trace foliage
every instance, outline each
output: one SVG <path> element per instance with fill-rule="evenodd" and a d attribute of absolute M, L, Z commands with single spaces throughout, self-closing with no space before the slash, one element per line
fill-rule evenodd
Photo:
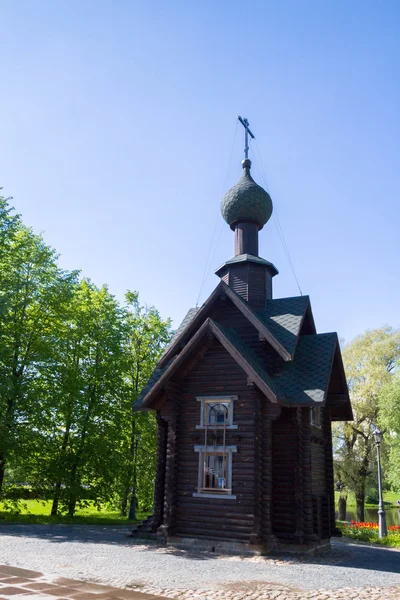
<path fill-rule="evenodd" d="M 352 343 L 345 345 L 343 349 L 343 357 L 353 410 L 354 421 L 337 424 L 334 431 L 336 473 L 344 487 L 354 492 L 356 499 L 358 519 L 362 521 L 364 517 L 364 506 L 367 478 L 371 471 L 375 455 L 375 447 L 373 431 L 379 420 L 379 397 L 384 386 L 388 384 L 393 376 L 396 364 L 400 356 L 400 331 L 386 326 L 379 329 L 367 331 L 362 335 L 355 338 Z"/>
<path fill-rule="evenodd" d="M 114 490 L 114 482 L 118 475 L 121 447 L 118 436 L 122 426 L 123 362 L 124 357 L 122 343 L 124 332 L 123 314 L 116 301 L 110 294 L 105 286 L 99 289 L 86 279 L 75 286 L 67 317 L 63 322 L 59 335 L 54 364 L 41 373 L 47 393 L 52 401 L 46 429 L 42 431 L 50 455 L 45 470 L 43 463 L 38 465 L 40 475 L 46 474 L 49 481 L 55 485 L 53 515 L 57 512 L 59 504 L 72 516 L 77 502 L 81 503 L 91 498 L 99 502 L 110 501 Z"/>
<path fill-rule="evenodd" d="M 377 505 L 379 502 L 379 491 L 377 487 L 370 487 L 367 491 L 365 497 L 365 502 L 366 504 L 370 504 Z"/>
<path fill-rule="evenodd" d="M 88 280 L 79 280 L 77 272 L 68 273 L 59 267 L 57 253 L 24 225 L 4 198 L 0 196 L 0 491 L 15 514 L 20 510 L 14 493 L 16 489 L 32 487 L 34 495 L 52 499 L 52 516 L 65 511 L 71 518 L 81 507 L 128 502 L 137 466 L 137 475 L 139 507 L 151 508 L 156 448 L 155 420 L 153 415 L 133 413 L 132 406 L 170 337 L 170 320 L 163 321 L 156 309 L 140 306 L 138 292 L 128 292 L 122 305 L 111 295 L 106 286 L 98 287 Z M 133 441 L 138 430 L 142 435 L 137 451 Z"/>
<path fill-rule="evenodd" d="M 135 482 L 135 470 L 137 471 L 138 505 L 140 510 L 148 510 L 152 504 L 153 496 L 153 484 L 155 475 L 156 445 L 156 423 L 154 415 L 149 413 L 139 413 L 132 411 L 132 406 L 137 399 L 140 391 L 147 382 L 165 346 L 169 342 L 171 335 L 170 319 L 163 321 L 155 307 L 142 307 L 139 302 L 138 293 L 127 291 L 125 299 L 125 314 L 127 334 L 125 340 L 126 363 L 125 378 L 125 419 L 126 427 L 125 432 L 124 470 L 123 485 L 121 491 L 121 514 L 125 515 L 127 511 L 129 498 Z M 140 433 L 140 445 L 135 443 L 135 436 Z"/>
<path fill-rule="evenodd" d="M 395 547 L 400 547 L 400 525 L 392 525 L 388 527 L 387 526 L 388 534 L 385 538 L 379 538 L 379 527 L 377 523 L 373 522 L 361 522 L 351 521 L 350 524 L 345 523 L 340 527 L 344 536 L 360 541 L 380 544 Z"/>
<path fill-rule="evenodd" d="M 33 383 L 37 377 L 39 366 L 50 360 L 55 342 L 53 333 L 70 298 L 71 286 L 76 277 L 76 273 L 66 273 L 59 268 L 55 252 L 45 244 L 42 238 L 23 225 L 18 216 L 12 216 L 12 210 L 2 197 L 0 203 L 0 385 L 0 491 L 2 487 L 6 467 L 10 461 L 18 462 L 29 456 L 40 424 L 41 404 L 42 400 Z"/>
<path fill-rule="evenodd" d="M 392 379 L 382 388 L 379 399 L 380 403 L 380 424 L 385 433 L 385 437 L 388 448 L 388 455 L 389 459 L 385 465 L 385 472 L 393 488 L 400 492 L 400 374 L 396 373 Z"/>

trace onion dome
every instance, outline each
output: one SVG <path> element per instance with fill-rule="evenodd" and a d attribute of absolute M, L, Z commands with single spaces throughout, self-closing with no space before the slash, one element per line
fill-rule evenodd
<path fill-rule="evenodd" d="M 273 208 L 270 195 L 260 186 L 255 182 L 250 174 L 251 161 L 247 158 L 242 161 L 243 174 L 239 182 L 230 189 L 225 195 L 221 203 L 221 212 L 223 217 L 233 231 L 235 228 L 235 224 L 239 222 L 248 221 L 255 222 L 260 231 L 271 216 Z"/>

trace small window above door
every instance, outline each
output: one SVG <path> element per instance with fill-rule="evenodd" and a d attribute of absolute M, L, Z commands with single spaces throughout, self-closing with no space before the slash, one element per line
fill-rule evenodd
<path fill-rule="evenodd" d="M 322 427 L 321 416 L 321 411 L 320 407 L 311 407 L 310 410 L 310 421 L 311 425 L 315 427 L 320 428 Z"/>

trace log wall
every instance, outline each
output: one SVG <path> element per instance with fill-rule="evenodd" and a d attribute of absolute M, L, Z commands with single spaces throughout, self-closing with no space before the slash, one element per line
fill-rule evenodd
<path fill-rule="evenodd" d="M 185 378 L 182 384 L 179 406 L 179 419 L 176 432 L 176 461 L 175 500 L 173 524 L 169 534 L 181 536 L 214 538 L 250 542 L 251 537 L 256 532 L 255 515 L 255 450 L 254 437 L 256 416 L 254 403 L 256 392 L 252 387 L 247 385 L 247 376 L 221 345 L 216 342 Z M 226 445 L 236 445 L 239 451 L 233 454 L 232 491 L 237 499 L 211 498 L 194 498 L 192 493 L 197 492 L 198 478 L 199 453 L 194 451 L 194 446 L 204 444 L 204 431 L 195 429 L 200 423 L 201 404 L 196 400 L 197 396 L 220 395 L 238 395 L 239 399 L 234 402 L 233 423 L 239 426 L 237 430 L 227 431 Z M 161 412 L 170 413 L 172 408 L 166 406 Z"/>

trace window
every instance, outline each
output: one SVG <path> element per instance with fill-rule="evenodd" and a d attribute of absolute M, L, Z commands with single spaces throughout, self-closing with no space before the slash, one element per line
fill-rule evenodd
<path fill-rule="evenodd" d="M 195 451 L 199 453 L 198 490 L 192 495 L 196 497 L 222 497 L 234 499 L 237 497 L 232 494 L 232 454 L 238 451 L 236 446 L 195 446 Z"/>
<path fill-rule="evenodd" d="M 204 445 L 198 445 L 194 448 L 199 454 L 198 483 L 197 491 L 193 495 L 197 497 L 215 497 L 236 498 L 232 494 L 232 454 L 237 451 L 236 446 L 227 445 L 227 431 L 238 428 L 233 422 L 234 401 L 238 396 L 208 396 L 196 398 L 200 403 L 200 424 L 195 427 L 204 431 Z"/>
<path fill-rule="evenodd" d="M 321 428 L 321 412 L 320 407 L 313 407 L 311 408 L 310 409 L 310 424 L 316 427 Z"/>
<path fill-rule="evenodd" d="M 237 429 L 237 425 L 233 425 L 233 419 L 234 401 L 238 396 L 231 396 L 227 397 L 223 396 L 213 396 L 211 397 L 198 397 L 197 400 L 201 403 L 200 414 L 200 424 L 195 427 L 198 429 L 214 428 L 233 429 Z"/>
<path fill-rule="evenodd" d="M 204 418 L 204 422 L 208 425 L 214 425 L 221 426 L 229 424 L 229 419 L 231 406 L 230 405 L 230 401 L 222 402 L 209 401 L 205 401 L 204 405 L 205 413 Z"/>
<path fill-rule="evenodd" d="M 227 491 L 227 453 L 203 453 L 203 489 L 212 491 L 223 492 Z"/>

